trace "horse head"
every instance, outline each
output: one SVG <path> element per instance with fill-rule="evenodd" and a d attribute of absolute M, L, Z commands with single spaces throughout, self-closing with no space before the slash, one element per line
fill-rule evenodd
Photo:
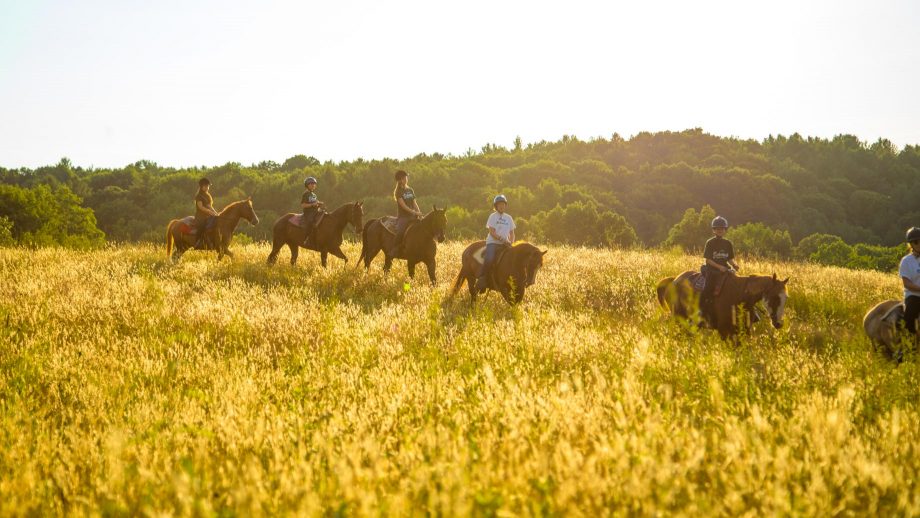
<path fill-rule="evenodd" d="M 432 228 L 433 234 L 439 243 L 443 242 L 445 239 L 445 233 L 447 224 L 446 209 L 439 209 L 433 205 L 433 210 L 422 219 L 429 220 Z"/>
<path fill-rule="evenodd" d="M 524 280 L 524 286 L 529 287 L 535 285 L 536 276 L 538 272 L 543 265 L 543 257 L 547 251 L 541 251 L 536 247 L 527 243 L 522 243 L 511 249 L 517 248 L 517 256 L 515 261 L 515 265 L 521 273 Z"/>
<path fill-rule="evenodd" d="M 254 210 L 250 196 L 246 199 L 231 203 L 220 212 L 221 217 L 226 214 L 226 217 L 245 218 L 253 227 L 259 223 L 259 219 Z"/>
<path fill-rule="evenodd" d="M 363 228 L 363 218 L 364 214 L 363 207 L 363 201 L 359 202 L 355 202 L 352 204 L 348 219 L 348 221 L 352 224 L 354 228 L 356 233 L 360 233 Z"/>
<path fill-rule="evenodd" d="M 787 298 L 786 285 L 789 279 L 779 280 L 774 272 L 772 278 L 767 278 L 767 283 L 763 292 L 762 298 L 769 312 L 772 323 L 775 329 L 779 329 L 783 327 L 783 315 Z"/>

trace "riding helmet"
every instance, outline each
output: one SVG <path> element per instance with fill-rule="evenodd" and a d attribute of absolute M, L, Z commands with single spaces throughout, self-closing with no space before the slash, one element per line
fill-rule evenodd
<path fill-rule="evenodd" d="M 915 241 L 920 240 L 920 228 L 916 227 L 912 227 L 907 230 L 905 238 L 906 242 L 911 242 Z"/>
<path fill-rule="evenodd" d="M 211 185 L 211 183 L 209 179 L 207 178 L 201 178 L 198 183 L 199 187 L 202 187 L 206 185 Z"/>
<path fill-rule="evenodd" d="M 315 184 L 317 184 L 318 183 L 316 178 L 311 176 L 311 177 L 306 178 L 304 181 L 304 185 L 305 187 L 312 183 Z"/>
<path fill-rule="evenodd" d="M 408 177 L 408 173 L 406 171 L 402 170 L 397 170 L 394 176 L 394 179 L 398 181 L 400 179 L 404 177 Z"/>
<path fill-rule="evenodd" d="M 507 198 L 502 194 L 498 194 L 493 200 L 493 209 L 498 202 L 503 202 L 508 203 L 508 202 Z"/>
<path fill-rule="evenodd" d="M 717 216 L 712 220 L 711 225 L 712 228 L 728 228 L 728 223 L 727 219 L 721 216 Z"/>

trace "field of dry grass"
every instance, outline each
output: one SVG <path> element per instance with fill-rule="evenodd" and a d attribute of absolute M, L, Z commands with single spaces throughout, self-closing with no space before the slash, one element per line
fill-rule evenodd
<path fill-rule="evenodd" d="M 376 263 L 368 275 L 337 263 L 322 271 L 315 254 L 302 255 L 299 266 L 264 266 L 267 245 L 240 246 L 232 264 L 193 251 L 178 266 L 167 263 L 161 249 L 126 245 L 93 252 L 0 249 L 0 480 L 0 514 L 148 514 L 547 515 L 666 514 L 707 515 L 920 515 L 920 403 L 916 352 L 909 352 L 899 367 L 873 351 L 861 331 L 861 315 L 876 301 L 900 296 L 896 276 L 797 264 L 742 262 L 747 271 L 791 276 L 785 329 L 776 332 L 764 324 L 736 347 L 710 332 L 690 332 L 664 316 L 653 297 L 657 279 L 699 265 L 696 258 L 660 252 L 549 248 L 544 267 L 521 307 L 510 308 L 493 293 L 473 310 L 465 297 L 446 300 L 464 244 L 449 243 L 439 249 L 439 286 L 428 288 L 424 274 L 409 283 L 402 261 L 385 277 Z"/>

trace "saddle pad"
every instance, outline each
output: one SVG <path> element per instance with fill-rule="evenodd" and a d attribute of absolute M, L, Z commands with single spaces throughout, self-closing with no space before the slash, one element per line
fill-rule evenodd
<path fill-rule="evenodd" d="M 397 218 L 392 216 L 384 216 L 378 219 L 383 228 L 395 236 L 396 232 Z"/>
<path fill-rule="evenodd" d="M 188 216 L 179 220 L 180 224 L 179 231 L 183 234 L 196 234 L 195 221 L 194 216 Z"/>
<path fill-rule="evenodd" d="M 903 319 L 904 311 L 904 307 L 903 303 L 894 306 L 890 309 L 883 315 L 882 320 L 890 322 L 895 323 Z"/>
<path fill-rule="evenodd" d="M 301 214 L 295 214 L 295 215 L 288 219 L 288 222 L 293 225 L 297 227 L 302 227 L 303 219 L 303 215 Z"/>
<path fill-rule="evenodd" d="M 705 276 L 698 272 L 695 272 L 690 275 L 688 280 L 695 291 L 702 292 L 704 289 L 706 284 L 706 280 Z"/>
<path fill-rule="evenodd" d="M 473 253 L 472 257 L 478 264 L 482 265 L 484 261 L 486 246 L 483 246 Z M 504 254 L 510 247 L 508 246 L 504 246 L 499 249 L 494 261 L 493 264 L 497 264 L 500 260 Z"/>

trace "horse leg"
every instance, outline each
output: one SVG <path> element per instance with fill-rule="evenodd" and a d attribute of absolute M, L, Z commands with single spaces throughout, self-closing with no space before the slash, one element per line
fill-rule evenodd
<path fill-rule="evenodd" d="M 267 259 L 267 263 L 270 267 L 275 264 L 277 259 L 277 256 L 283 244 L 279 239 L 275 238 L 273 240 L 272 250 L 269 255 Z"/>
<path fill-rule="evenodd" d="M 408 260 L 410 261 L 407 261 L 408 274 L 410 278 L 410 279 L 414 278 L 416 262 L 412 260 Z"/>
<path fill-rule="evenodd" d="M 437 282 L 436 281 L 436 258 L 432 258 L 424 264 L 426 265 L 430 281 L 432 287 L 436 286 Z"/>
<path fill-rule="evenodd" d="M 347 257 L 341 249 L 339 245 L 334 248 L 328 251 L 334 256 L 344 260 L 346 264 L 348 263 L 348 259 Z"/>
<path fill-rule="evenodd" d="M 328 267 L 327 266 L 327 262 L 328 252 L 324 250 L 324 251 L 321 252 L 321 266 L 324 268 Z"/>
<path fill-rule="evenodd" d="M 719 304 L 717 301 L 715 310 L 716 318 L 716 326 L 722 339 L 726 339 L 730 336 L 734 335 L 736 330 L 734 324 L 732 306 L 728 304 Z"/>
<path fill-rule="evenodd" d="M 291 257 L 290 262 L 291 266 L 295 266 L 299 253 L 299 244 L 296 242 L 289 242 L 288 245 L 291 251 Z"/>
<path fill-rule="evenodd" d="M 388 251 L 384 250 L 385 261 L 383 267 L 384 272 L 387 273 L 389 272 L 392 266 L 393 258 L 389 255 Z"/>
<path fill-rule="evenodd" d="M 363 258 L 366 271 L 369 270 L 370 265 L 373 260 L 377 255 L 379 253 L 379 249 L 372 249 L 365 250 L 365 254 Z"/>

